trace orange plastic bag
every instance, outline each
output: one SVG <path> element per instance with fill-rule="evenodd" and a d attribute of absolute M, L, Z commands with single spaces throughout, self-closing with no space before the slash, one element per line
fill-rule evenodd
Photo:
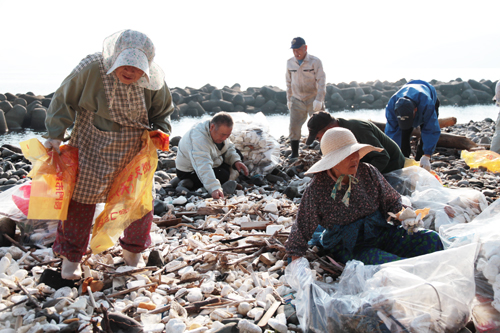
<path fill-rule="evenodd" d="M 60 155 L 44 147 L 38 139 L 33 138 L 20 143 L 21 148 L 25 157 L 31 161 L 33 166 L 31 171 L 27 176 L 32 178 L 31 191 L 29 199 L 28 219 L 47 220 L 66 220 L 69 203 L 71 199 L 75 185 L 78 171 L 78 149 L 68 145 L 64 145 L 60 147 Z"/>
<path fill-rule="evenodd" d="M 106 203 L 103 212 L 96 218 L 92 234 L 92 238 L 90 244 L 93 253 L 99 253 L 113 246 L 125 229 L 133 222 L 143 217 L 153 209 L 152 203 L 153 201 L 151 186 L 158 162 L 157 149 L 164 151 L 169 149 L 169 136 L 161 131 L 144 132 L 141 138 L 143 143 L 140 151 L 114 180 Z"/>
<path fill-rule="evenodd" d="M 468 166 L 472 168 L 477 168 L 481 166 L 487 168 L 491 172 L 500 172 L 500 155 L 494 151 L 486 150 L 481 150 L 477 151 L 469 152 L 463 149 L 461 153 L 461 158 L 465 161 Z"/>

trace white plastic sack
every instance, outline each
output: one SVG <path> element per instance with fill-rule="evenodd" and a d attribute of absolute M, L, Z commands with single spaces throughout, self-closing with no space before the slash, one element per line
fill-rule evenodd
<path fill-rule="evenodd" d="M 500 200 L 497 200 L 470 223 L 464 224 L 445 226 L 440 229 L 440 235 L 445 245 L 450 248 L 458 248 L 466 246 L 471 243 L 477 242 L 480 244 L 480 248 L 475 265 L 476 269 L 475 273 L 477 289 L 477 293 L 484 297 L 492 300 L 492 306 L 498 311 L 500 311 Z"/>
<path fill-rule="evenodd" d="M 248 168 L 251 175 L 266 175 L 272 171 L 280 161 L 280 148 L 279 144 L 269 133 L 269 126 L 265 115 L 261 112 L 254 114 L 248 114 L 241 112 L 231 114 L 234 122 L 233 129 L 230 139 L 238 150 L 243 154 L 243 161 Z"/>
<path fill-rule="evenodd" d="M 287 282 L 297 291 L 295 303 L 297 314 L 303 332 L 405 332 L 456 332 L 469 321 L 471 304 L 475 294 L 474 273 L 474 263 L 477 244 L 470 244 L 460 248 L 437 252 L 417 257 L 380 265 L 365 265 L 358 261 L 349 261 L 346 266 L 335 287 L 328 289 L 322 287 L 324 284 L 313 281 L 308 261 L 303 258 L 293 261 L 287 268 L 285 273 Z"/>
<path fill-rule="evenodd" d="M 404 169 L 394 171 L 384 175 L 390 184 L 401 194 L 407 196 L 410 200 L 411 204 L 415 209 L 430 208 L 430 212 L 424 219 L 424 227 L 433 230 L 438 231 L 441 226 L 446 225 L 460 223 L 467 223 L 471 221 L 485 209 L 489 206 L 483 193 L 473 189 L 452 189 L 445 187 L 430 173 L 424 169 L 416 166 L 412 166 Z"/>

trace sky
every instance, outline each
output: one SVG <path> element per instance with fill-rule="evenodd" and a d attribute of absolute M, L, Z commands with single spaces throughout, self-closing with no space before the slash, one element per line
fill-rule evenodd
<path fill-rule="evenodd" d="M 83 1 L 35 0 L 0 0 L 2 40 L 0 44 L 0 92 L 22 93 L 39 89 L 34 93 L 45 94 L 53 92 L 84 56 L 101 50 L 103 40 L 114 32 L 124 29 L 134 29 L 146 33 L 154 42 L 156 49 L 155 61 L 161 66 L 166 75 L 165 79 L 169 87 L 190 87 L 199 88 L 208 83 L 219 88 L 239 83 L 242 88 L 269 85 L 285 88 L 286 60 L 293 56 L 289 43 L 295 36 L 303 37 L 308 45 L 308 52 L 321 59 L 329 83 L 382 80 L 395 81 L 401 78 L 448 81 L 458 78 L 496 80 L 500 78 L 500 48 L 498 26 L 499 0 L 465 2 L 444 0 L 396 1 L 333 1 L 283 1 L 279 0 L 225 1 L 216 0 L 206 1 L 189 0 L 167 1 L 89 0 Z"/>

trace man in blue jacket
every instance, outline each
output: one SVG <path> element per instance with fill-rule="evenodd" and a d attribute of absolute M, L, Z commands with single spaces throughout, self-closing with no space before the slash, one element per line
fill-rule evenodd
<path fill-rule="evenodd" d="M 410 141 L 413 128 L 420 127 L 421 133 L 421 137 L 418 143 L 415 160 L 420 161 L 420 166 L 428 170 L 431 169 L 430 162 L 430 158 L 435 148 L 441 132 L 438 120 L 438 114 L 439 102 L 435 88 L 427 82 L 422 80 L 412 80 L 405 85 L 391 97 L 386 107 L 386 115 L 387 123 L 385 129 L 385 133 L 399 145 L 404 156 L 409 158 L 411 151 Z"/>

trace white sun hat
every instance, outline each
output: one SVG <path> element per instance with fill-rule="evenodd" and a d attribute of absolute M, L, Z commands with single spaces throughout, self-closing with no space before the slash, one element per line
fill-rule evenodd
<path fill-rule="evenodd" d="M 108 37 L 104 40 L 102 53 L 104 65 L 108 75 L 112 73 L 117 68 L 123 66 L 132 66 L 138 68 L 144 72 L 144 75 L 134 84 L 147 89 L 154 90 L 158 90 L 163 87 L 165 75 L 161 68 L 153 61 L 155 54 L 155 48 L 153 43 L 147 35 L 138 31 L 130 30 L 122 30 Z"/>
<path fill-rule="evenodd" d="M 341 162 L 350 155 L 359 150 L 359 157 L 360 159 L 370 152 L 375 151 L 379 152 L 383 151 L 383 148 L 378 148 L 368 144 L 362 144 L 358 143 L 354 135 L 350 130 L 340 127 L 335 127 L 326 131 L 321 140 L 320 144 L 322 153 L 324 154 L 321 160 L 314 164 L 305 174 L 309 174 L 318 173 L 332 168 Z"/>

